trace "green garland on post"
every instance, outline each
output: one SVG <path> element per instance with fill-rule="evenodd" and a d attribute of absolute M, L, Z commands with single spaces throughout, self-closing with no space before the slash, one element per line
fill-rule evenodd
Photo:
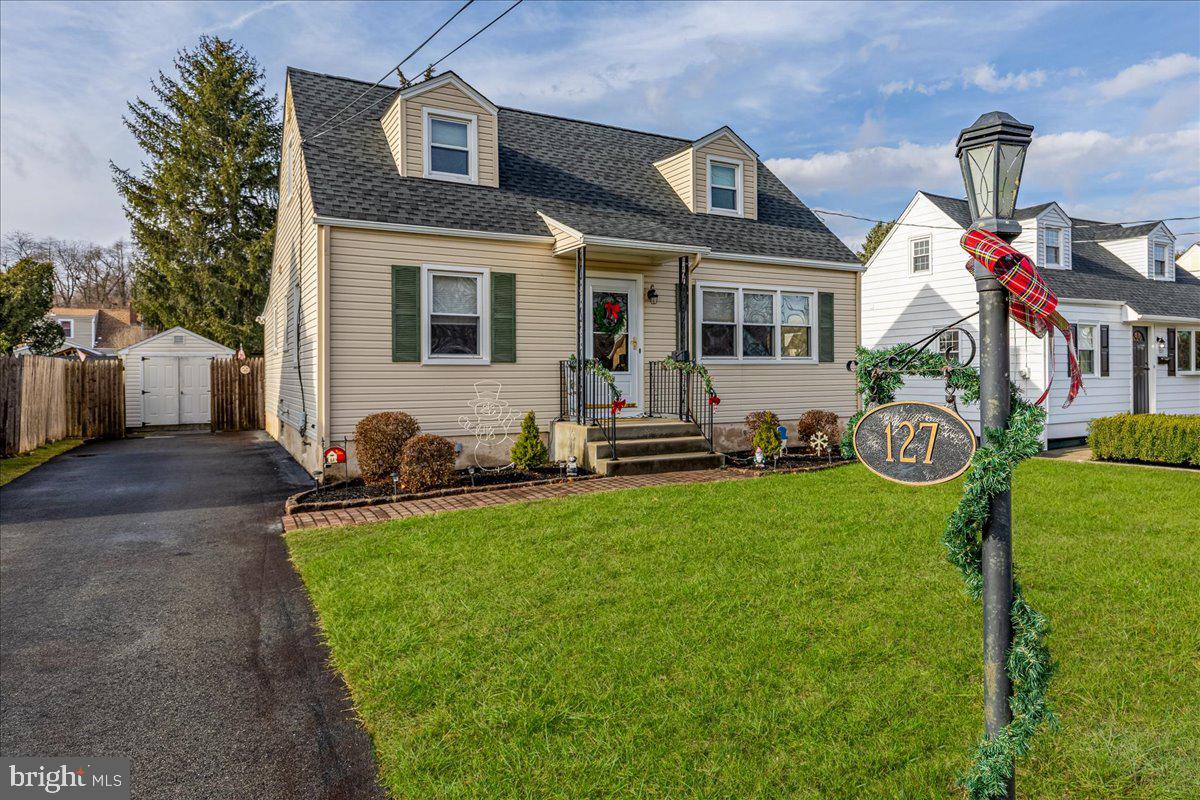
<path fill-rule="evenodd" d="M 975 749 L 973 765 L 960 779 L 970 800 L 982 800 L 1003 795 L 1018 758 L 1026 755 L 1033 735 L 1044 723 L 1053 730 L 1058 723 L 1047 701 L 1047 691 L 1056 667 L 1045 641 L 1050 629 L 1047 618 L 1027 603 L 1020 582 L 1014 579 L 1012 608 L 1013 642 L 1006 659 L 1006 670 L 1012 683 L 1012 720 L 995 738 L 982 737 Z M 1013 386 L 1008 430 L 987 430 L 988 443 L 977 449 L 967 474 L 963 498 L 949 518 L 942 540 L 949 561 L 958 568 L 972 600 L 982 599 L 982 531 L 988 517 L 991 496 L 1010 488 L 1013 471 L 1019 462 L 1039 452 L 1046 411 L 1024 400 Z M 888 366 L 889 357 L 899 355 L 899 360 L 907 360 L 912 351 L 901 354 L 908 344 L 877 350 L 857 348 L 856 382 L 867 406 L 892 402 L 907 376 L 945 378 L 967 404 L 979 400 L 979 378 L 976 369 L 952 365 L 939 353 L 926 351 L 915 356 L 902 372 Z M 864 410 L 852 417 L 840 447 L 845 458 L 854 458 L 852 437 Z"/>

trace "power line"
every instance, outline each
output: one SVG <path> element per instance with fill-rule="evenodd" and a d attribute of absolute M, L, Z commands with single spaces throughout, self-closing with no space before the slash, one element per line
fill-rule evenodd
<path fill-rule="evenodd" d="M 361 93 L 349 103 L 318 126 L 318 130 L 310 139 L 317 139 L 333 128 L 326 129 L 336 118 L 355 105 L 364 97 L 378 86 L 394 72 L 400 75 L 400 68 L 415 55 L 460 14 L 476 0 L 466 0 L 466 2 L 461 6 L 432 33 L 406 56 L 398 64 L 383 75 L 373 84 Z"/>
<path fill-rule="evenodd" d="M 964 227 L 930 225 L 918 223 L 901 222 L 894 220 L 885 220 L 836 211 L 812 208 L 810 210 L 817 214 L 834 216 L 887 225 L 939 230 L 963 231 Z M 1110 222 L 1099 223 L 1087 225 L 1072 225 L 1071 230 L 1079 230 L 1091 228 L 1126 227 L 1157 222 L 1182 221 L 1200 219 L 1200 214 L 1190 216 L 1170 217 L 1153 220 Z M 1178 236 L 1195 235 L 1195 232 L 1174 233 Z M 1100 241 L 1096 240 L 1076 239 L 1077 243 Z"/>
<path fill-rule="evenodd" d="M 456 47 L 436 61 L 429 65 L 430 68 L 435 67 L 492 26 L 523 2 L 523 0 L 515 0 L 515 2 L 490 22 Z"/>

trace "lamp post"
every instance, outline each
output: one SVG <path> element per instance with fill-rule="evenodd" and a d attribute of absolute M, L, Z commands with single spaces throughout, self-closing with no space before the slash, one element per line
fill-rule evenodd
<path fill-rule="evenodd" d="M 995 233 L 1010 243 L 1022 230 L 1015 218 L 1015 208 L 1026 151 L 1032 139 L 1033 126 L 1021 123 L 1007 113 L 995 111 L 985 114 L 959 134 L 956 153 L 961 165 L 973 226 Z M 992 497 L 982 545 L 984 648 L 985 730 L 989 738 L 995 737 L 1012 719 L 1009 701 L 1013 690 L 1005 667 L 1012 636 L 1011 610 L 1012 600 L 1011 494 L 1007 490 Z M 1009 302 L 1007 292 L 984 266 L 976 262 L 973 270 L 979 295 L 980 347 L 980 389 L 981 423 L 984 429 L 1007 429 L 1010 410 L 1009 341 Z M 1015 798 L 1015 778 L 1010 778 L 1004 798 Z"/>

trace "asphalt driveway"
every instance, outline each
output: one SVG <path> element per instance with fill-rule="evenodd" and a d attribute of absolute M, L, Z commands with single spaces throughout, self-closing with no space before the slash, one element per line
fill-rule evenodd
<path fill-rule="evenodd" d="M 305 474 L 264 433 L 186 434 L 87 444 L 0 488 L 0 752 L 12 756 L 130 756 L 134 798 L 379 798 L 369 739 L 351 713 L 343 682 L 327 666 L 327 653 L 314 634 L 314 619 L 306 594 L 288 559 L 278 524 L 283 499 L 306 483 Z"/>

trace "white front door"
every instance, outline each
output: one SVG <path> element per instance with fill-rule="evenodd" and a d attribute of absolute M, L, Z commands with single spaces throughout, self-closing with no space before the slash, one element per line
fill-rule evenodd
<path fill-rule="evenodd" d="M 612 373 L 618 388 L 627 403 L 621 416 L 637 416 L 642 414 L 641 391 L 642 357 L 640 287 L 636 279 L 596 277 L 588 279 L 588 301 L 585 312 L 587 327 L 586 346 L 588 359 L 595 359 Z"/>
<path fill-rule="evenodd" d="M 143 424 L 148 425 L 174 425 L 179 423 L 179 358 L 173 357 L 146 357 L 142 364 L 142 388 Z"/>
<path fill-rule="evenodd" d="M 181 357 L 179 361 L 180 419 L 181 424 L 209 423 L 210 419 L 210 391 L 211 359 L 207 357 Z"/>

